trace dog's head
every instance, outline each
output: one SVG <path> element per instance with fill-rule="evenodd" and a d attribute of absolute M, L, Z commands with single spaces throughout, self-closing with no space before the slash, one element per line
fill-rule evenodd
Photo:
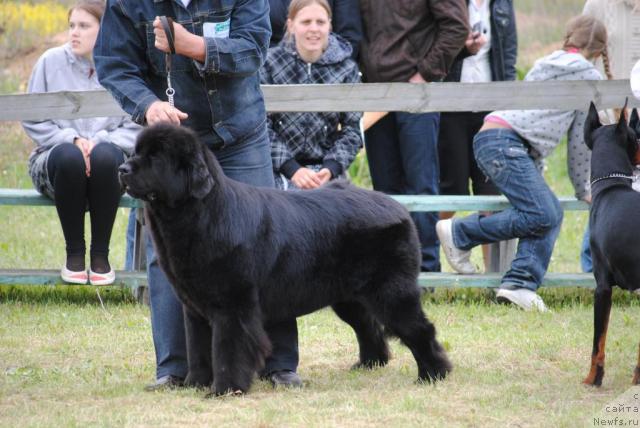
<path fill-rule="evenodd" d="M 592 152 L 591 171 L 592 178 L 606 175 L 614 172 L 630 174 L 632 170 L 632 163 L 638 149 L 638 139 L 640 135 L 640 122 L 637 110 L 633 109 L 630 121 L 628 125 L 625 117 L 626 103 L 622 110 L 617 124 L 607 125 L 601 124 L 598 112 L 593 101 L 590 106 L 584 129 L 584 141 Z"/>
<path fill-rule="evenodd" d="M 158 203 L 173 207 L 177 206 L 189 199 L 201 199 L 210 192 L 214 185 L 215 181 L 208 167 L 207 158 L 207 149 L 198 139 L 195 133 L 186 128 L 168 124 L 158 124 L 145 129 L 138 135 L 134 155 L 119 167 L 120 182 L 130 195 L 148 202 Z"/>

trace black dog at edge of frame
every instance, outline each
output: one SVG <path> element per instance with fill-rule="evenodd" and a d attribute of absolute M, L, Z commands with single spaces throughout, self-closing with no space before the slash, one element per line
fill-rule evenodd
<path fill-rule="evenodd" d="M 446 353 L 436 339 L 436 327 L 424 316 L 417 282 L 420 259 L 419 240 L 411 217 L 403 206 L 384 194 L 357 188 L 345 182 L 332 182 L 316 190 L 293 192 L 254 187 L 227 178 L 212 152 L 189 129 L 166 124 L 148 127 L 139 134 L 134 155 L 119 168 L 120 179 L 131 195 L 145 201 L 146 220 L 155 243 L 160 264 L 184 306 L 188 365 L 187 386 L 210 387 L 215 395 L 248 392 L 255 373 L 262 369 L 271 348 L 264 324 L 283 321 L 328 306 L 355 331 L 360 351 L 357 367 L 370 368 L 385 365 L 389 359 L 386 332 L 398 336 L 411 351 L 417 363 L 419 381 L 426 382 L 443 379 L 452 368 Z"/>
<path fill-rule="evenodd" d="M 632 161 L 638 148 L 637 140 L 640 135 L 640 122 L 637 110 L 633 109 L 629 126 L 626 121 L 623 108 L 617 124 L 603 126 L 600 122 L 596 106 L 591 103 L 585 126 L 585 142 L 592 151 L 591 170 L 591 186 L 592 200 L 589 220 L 590 234 L 590 245 L 593 261 L 593 270 L 596 283 L 594 298 L 594 336 L 590 370 L 583 383 L 600 387 L 604 374 L 605 345 L 611 306 L 612 287 L 616 285 L 630 291 L 640 288 L 640 228 L 638 228 L 638 216 L 640 212 L 640 194 L 632 189 L 633 171 Z M 632 385 L 640 385 L 640 345 L 638 361 L 633 374 Z"/>

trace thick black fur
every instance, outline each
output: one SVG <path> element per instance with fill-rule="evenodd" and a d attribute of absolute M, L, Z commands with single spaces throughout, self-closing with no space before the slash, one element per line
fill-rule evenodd
<path fill-rule="evenodd" d="M 187 384 L 196 386 L 211 385 L 213 393 L 246 392 L 270 351 L 270 342 L 264 330 L 264 324 L 303 315 L 330 305 L 355 331 L 360 349 L 358 366 L 372 367 L 388 363 L 389 353 L 383 329 L 397 336 L 410 348 L 417 362 L 419 381 L 442 380 L 452 367 L 441 345 L 437 342 L 435 329 L 422 312 L 417 281 L 420 258 L 419 243 L 413 222 L 403 206 L 381 193 L 359 189 L 345 182 L 335 182 L 313 191 L 287 192 L 250 186 L 226 178 L 212 153 L 187 129 L 169 125 L 158 125 L 145 129 L 138 138 L 135 154 L 120 169 L 121 181 L 131 195 L 144 200 L 147 219 L 161 265 L 185 308 L 189 367 Z"/>
<path fill-rule="evenodd" d="M 640 230 L 637 219 L 640 212 L 640 194 L 632 189 L 632 181 L 626 178 L 612 178 L 598 179 L 616 174 L 632 177 L 633 169 L 632 162 L 638 147 L 637 140 L 640 133 L 640 125 L 637 110 L 633 110 L 629 126 L 623 114 L 616 125 L 601 126 L 597 110 L 592 102 L 585 126 L 585 142 L 592 151 L 591 169 L 592 195 L 589 224 L 591 237 L 590 244 L 593 261 L 594 274 L 597 285 L 594 303 L 594 336 L 590 374 L 585 379 L 583 383 L 600 386 L 604 375 L 604 351 L 611 304 L 612 287 L 616 285 L 626 290 L 634 290 L 640 287 Z M 634 373 L 633 384 L 639 384 L 640 360 Z"/>

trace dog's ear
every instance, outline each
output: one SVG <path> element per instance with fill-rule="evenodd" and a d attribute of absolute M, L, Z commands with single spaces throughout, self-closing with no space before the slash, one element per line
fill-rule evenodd
<path fill-rule="evenodd" d="M 588 113 L 585 123 L 584 128 L 584 140 L 588 148 L 591 150 L 593 149 L 593 141 L 591 137 L 594 131 L 602 126 L 599 117 L 598 112 L 593 102 L 591 102 Z"/>
<path fill-rule="evenodd" d="M 213 178 L 207 166 L 204 150 L 208 150 L 202 145 L 193 163 L 193 166 L 189 175 L 189 195 L 197 199 L 203 199 L 212 189 L 215 183 Z"/>
<path fill-rule="evenodd" d="M 636 134 L 636 138 L 640 139 L 640 117 L 636 108 L 635 107 L 632 111 L 630 119 L 629 126 L 633 129 Z"/>

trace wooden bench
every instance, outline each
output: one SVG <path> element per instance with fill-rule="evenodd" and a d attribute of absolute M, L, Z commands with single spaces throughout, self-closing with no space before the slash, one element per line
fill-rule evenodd
<path fill-rule="evenodd" d="M 392 196 L 410 211 L 497 211 L 508 207 L 509 203 L 504 197 L 498 196 L 406 196 Z M 443 288 L 488 288 L 500 286 L 501 273 L 510 261 L 509 255 L 494 246 L 493 265 L 498 267 L 495 272 L 472 275 L 460 275 L 453 273 L 422 273 L 419 278 L 419 284 L 424 287 Z M 0 284 L 47 285 L 61 284 L 59 270 L 0 269 Z M 53 206 L 52 201 L 33 190 L 0 189 L 0 205 L 13 206 Z M 593 275 L 580 273 L 548 273 L 544 282 L 544 287 L 570 287 L 575 286 L 595 288 Z M 116 277 L 116 285 L 130 288 L 138 296 L 142 295 L 140 288 L 147 285 L 146 273 L 141 269 L 132 272 L 118 271 Z M 561 204 L 564 210 L 588 210 L 587 204 L 572 198 L 560 198 Z M 126 195 L 120 201 L 120 207 L 141 207 L 141 202 Z M 140 266 L 140 245 L 136 245 L 134 265 Z M 138 224 L 138 237 L 140 229 Z"/>
<path fill-rule="evenodd" d="M 331 85 L 262 85 L 267 110 L 271 112 L 380 111 L 429 112 L 478 111 L 514 109 L 586 109 L 590 101 L 595 100 L 599 108 L 621 107 L 628 98 L 631 107 L 640 107 L 640 101 L 632 96 L 628 79 L 596 81 L 496 82 L 471 84 L 463 83 L 431 83 L 427 84 L 385 83 Z M 0 95 L 0 121 L 42 120 L 56 118 L 70 119 L 124 114 L 121 109 L 105 90 L 91 91 L 68 91 L 40 94 L 18 94 Z M 410 211 L 497 211 L 509 206 L 505 198 L 498 197 L 429 196 L 396 196 Z M 500 273 L 466 276 L 447 273 L 420 274 L 420 285 L 427 287 L 498 287 L 500 282 Z M 60 281 L 56 271 L 10 270 L 0 270 L 0 284 L 52 284 Z M 0 189 L 0 205 L 26 205 L 51 206 L 52 202 L 30 190 Z M 559 287 L 570 286 L 595 287 L 592 274 L 562 274 L 548 273 L 545 279 L 545 286 Z M 491 270 L 501 271 L 508 265 L 513 246 L 508 244 L 498 251 L 494 245 L 491 260 Z M 140 270 L 130 273 L 118 272 L 118 284 L 138 289 L 147 282 L 144 272 Z M 586 210 L 588 205 L 571 198 L 563 198 L 561 202 L 564 210 Z M 121 200 L 121 206 L 137 206 L 138 202 L 126 197 Z"/>

